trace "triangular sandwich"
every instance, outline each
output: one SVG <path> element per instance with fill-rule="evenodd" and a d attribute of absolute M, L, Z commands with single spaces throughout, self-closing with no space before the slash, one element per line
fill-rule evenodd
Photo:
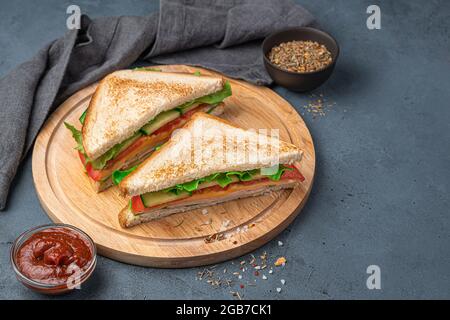
<path fill-rule="evenodd" d="M 79 119 L 82 125 L 81 131 L 66 122 L 66 127 L 70 130 L 78 144 L 76 148 L 87 173 L 98 192 L 107 188 L 113 184 L 112 176 L 115 171 L 128 169 L 140 163 L 147 157 L 162 143 L 166 141 L 174 130 L 183 126 L 190 118 L 194 114 L 201 111 L 216 115 L 220 115 L 223 111 L 224 105 L 222 101 L 231 94 L 230 84 L 220 77 L 204 76 L 196 74 L 174 73 L 167 73 L 140 68 L 136 70 L 123 70 L 111 73 L 100 82 L 90 102 L 89 106 Z"/>
<path fill-rule="evenodd" d="M 119 221 L 122 227 L 128 227 L 176 213 L 213 205 L 226 201 L 252 196 L 257 196 L 268 192 L 295 187 L 304 180 L 294 163 L 301 160 L 302 152 L 297 146 L 279 140 L 277 135 L 268 131 L 263 133 L 253 130 L 246 130 L 239 128 L 224 120 L 204 113 L 199 112 L 181 129 L 174 133 L 171 138 L 136 169 L 130 172 L 125 172 L 119 185 L 122 194 L 131 196 L 128 206 L 119 213 Z"/>

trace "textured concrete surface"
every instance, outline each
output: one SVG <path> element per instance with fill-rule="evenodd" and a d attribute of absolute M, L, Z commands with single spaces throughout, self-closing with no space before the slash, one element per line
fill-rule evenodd
<path fill-rule="evenodd" d="M 312 194 L 302 213 L 291 226 L 276 239 L 256 252 L 267 251 L 272 258 L 282 255 L 287 256 L 288 264 L 263 281 L 258 278 L 256 286 L 239 289 L 246 298 L 308 298 L 319 299 L 342 298 L 450 298 L 450 165 L 450 57 L 450 3 L 446 1 L 377 1 L 382 10 L 382 30 L 369 31 L 366 27 L 366 9 L 373 1 L 323 1 L 301 1 L 337 39 L 341 47 L 341 55 L 335 72 L 329 82 L 314 93 L 323 95 L 331 106 L 324 115 L 315 119 L 302 107 L 312 99 L 307 95 L 293 93 L 278 87 L 273 88 L 302 112 L 315 140 L 317 155 L 317 177 Z M 79 4 L 83 12 L 94 16 L 130 14 L 140 15 L 158 9 L 156 1 L 58 1 L 1 1 L 0 20 L 0 74 L 4 74 L 16 65 L 30 57 L 45 43 L 64 33 L 67 4 Z M 84 289 L 62 298 L 177 299 L 231 298 L 228 288 L 214 289 L 204 282 L 194 280 L 199 269 L 169 270 L 136 267 L 101 258 L 95 274 Z M 9 261 L 9 249 L 12 241 L 25 229 L 49 222 L 37 199 L 32 181 L 31 160 L 28 155 L 15 180 L 7 210 L 0 213 L 0 298 L 15 299 L 20 298 L 33 299 L 46 298 L 28 291 L 15 280 Z M 373 264 L 381 267 L 381 290 L 367 290 L 366 285 L 366 267 Z M 229 261 L 216 268 L 237 269 Z M 278 247 L 277 240 L 284 241 L 284 246 Z M 276 293 L 276 287 L 284 287 L 281 293 Z M 247 274 L 243 280 L 256 278 Z M 286 279 L 286 284 L 281 286 L 280 279 Z"/>

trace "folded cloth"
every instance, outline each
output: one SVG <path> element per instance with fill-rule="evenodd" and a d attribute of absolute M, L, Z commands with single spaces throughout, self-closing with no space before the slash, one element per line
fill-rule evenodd
<path fill-rule="evenodd" d="M 186 64 L 204 67 L 221 72 L 231 77 L 242 79 L 261 85 L 269 85 L 271 80 L 264 70 L 260 48 L 261 40 L 270 33 L 291 26 L 314 25 L 314 20 L 311 14 L 302 7 L 288 0 L 160 0 L 160 12 L 141 17 L 137 16 L 105 17 L 91 20 L 86 16 L 82 16 L 80 29 L 68 31 L 64 36 L 46 45 L 29 61 L 22 64 L 0 79 L 0 125 L 2 132 L 0 139 L 0 210 L 4 209 L 10 185 L 21 160 L 26 155 L 45 120 L 54 109 L 58 105 L 76 91 L 100 79 L 110 72 L 128 67 L 139 59 L 161 64 Z"/>

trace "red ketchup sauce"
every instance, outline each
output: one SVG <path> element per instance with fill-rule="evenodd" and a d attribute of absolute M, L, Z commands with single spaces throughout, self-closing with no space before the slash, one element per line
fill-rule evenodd
<path fill-rule="evenodd" d="M 21 245 L 16 255 L 16 260 L 17 266 L 21 273 L 30 279 L 41 283 L 50 284 L 62 284 L 67 282 L 70 276 L 80 271 L 83 272 L 88 266 L 93 257 L 93 251 L 87 239 L 78 233 L 67 228 L 50 228 L 38 232 L 34 234 Z"/>

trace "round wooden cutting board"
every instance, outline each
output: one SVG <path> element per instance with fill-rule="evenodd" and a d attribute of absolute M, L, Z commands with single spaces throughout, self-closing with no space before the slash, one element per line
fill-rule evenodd
<path fill-rule="evenodd" d="M 93 189 L 74 148 L 75 144 L 70 132 L 64 127 L 64 120 L 80 128 L 78 118 L 87 107 L 97 84 L 92 85 L 76 93 L 58 108 L 47 121 L 36 140 L 33 153 L 33 177 L 38 196 L 44 209 L 54 222 L 70 224 L 82 229 L 91 236 L 97 245 L 100 254 L 113 259 L 132 264 L 160 267 L 186 267 L 210 264 L 240 256 L 261 246 L 273 238 L 292 222 L 306 202 L 312 186 L 315 169 L 315 154 L 312 138 L 303 120 L 289 103 L 268 88 L 255 86 L 242 81 L 229 79 L 234 95 L 226 99 L 226 111 L 222 117 L 244 128 L 279 128 L 281 139 L 299 146 L 305 153 L 299 167 L 306 180 L 296 189 L 282 191 L 268 195 L 232 201 L 203 210 L 198 210 L 177 214 L 155 221 L 127 229 L 121 228 L 118 222 L 118 213 L 127 203 L 127 199 L 122 198 L 115 186 L 97 195 Z M 157 66 L 165 71 L 215 74 L 197 67 L 175 66 Z"/>

